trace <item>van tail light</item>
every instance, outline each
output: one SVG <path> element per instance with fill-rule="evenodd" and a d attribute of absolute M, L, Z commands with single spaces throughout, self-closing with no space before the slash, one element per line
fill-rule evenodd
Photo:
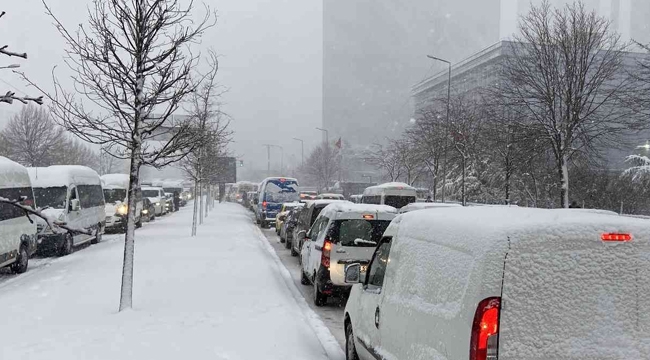
<path fill-rule="evenodd" d="M 329 238 L 326 238 L 323 245 L 322 250 L 321 264 L 329 269 L 330 265 L 330 256 L 331 252 L 332 244 Z"/>
<path fill-rule="evenodd" d="M 267 208 L 267 203 L 268 202 L 264 201 L 262 203 L 262 208 L 265 209 Z"/>
<path fill-rule="evenodd" d="M 602 234 L 601 235 L 601 240 L 607 242 L 624 242 L 631 241 L 632 239 L 632 235 L 628 233 L 604 233 Z"/>
<path fill-rule="evenodd" d="M 498 360 L 498 343 L 501 297 L 493 297 L 482 300 L 479 304 L 476 310 L 472 328 L 470 346 L 470 360 Z"/>

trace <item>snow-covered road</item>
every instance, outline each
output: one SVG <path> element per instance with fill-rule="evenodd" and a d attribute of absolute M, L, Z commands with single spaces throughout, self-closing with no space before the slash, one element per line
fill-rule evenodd
<path fill-rule="evenodd" d="M 0 359 L 193 359 L 298 359 L 302 360 L 341 359 L 343 355 L 335 340 L 317 315 L 310 310 L 291 281 L 291 277 L 242 207 L 234 204 L 218 205 L 198 230 L 198 237 L 190 238 L 191 206 L 186 206 L 178 213 L 156 220 L 137 232 L 134 298 L 134 310 L 117 314 L 120 286 L 123 244 L 119 235 L 108 235 L 103 242 L 58 259 L 36 259 L 26 274 L 16 276 L 0 275 L 0 340 Z"/>

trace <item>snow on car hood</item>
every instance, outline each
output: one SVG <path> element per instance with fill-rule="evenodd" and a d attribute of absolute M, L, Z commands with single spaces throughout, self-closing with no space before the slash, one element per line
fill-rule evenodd
<path fill-rule="evenodd" d="M 64 209 L 55 209 L 49 208 L 51 209 L 46 209 L 41 211 L 42 214 L 55 221 L 63 221 Z M 45 220 L 41 219 L 40 217 L 32 216 L 31 218 L 35 220 L 36 224 L 45 225 L 47 225 L 46 224 Z"/>

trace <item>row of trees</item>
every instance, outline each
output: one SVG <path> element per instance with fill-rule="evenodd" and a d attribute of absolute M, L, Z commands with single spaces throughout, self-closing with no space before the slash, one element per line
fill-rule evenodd
<path fill-rule="evenodd" d="M 480 89 L 467 92 L 455 91 L 448 103 L 447 98 L 434 100 L 417 114 L 412 124 L 400 138 L 390 140 L 388 146 L 378 146 L 368 154 L 368 160 L 380 168 L 389 180 L 401 179 L 410 183 L 426 179 L 436 199 L 501 203 L 517 203 L 531 206 L 552 207 L 567 207 L 573 201 L 586 206 L 619 210 L 622 201 L 629 211 L 648 211 L 648 200 L 634 200 L 645 192 L 636 171 L 611 171 L 606 152 L 618 147 L 624 138 L 648 127 L 647 117 L 650 101 L 647 90 L 650 83 L 649 62 L 633 59 L 625 51 L 628 47 L 611 28 L 609 21 L 588 10 L 579 2 L 557 9 L 546 2 L 532 10 L 520 19 L 520 33 L 504 50 L 508 54 L 494 70 L 499 80 Z"/>

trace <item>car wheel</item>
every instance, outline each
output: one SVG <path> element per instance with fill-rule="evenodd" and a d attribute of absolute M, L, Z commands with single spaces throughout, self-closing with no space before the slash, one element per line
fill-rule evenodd
<path fill-rule="evenodd" d="M 304 272 L 304 271 L 301 266 L 301 281 L 300 281 L 302 285 L 309 285 L 311 283 L 309 279 Z"/>
<path fill-rule="evenodd" d="M 71 254 L 73 251 L 73 239 L 72 234 L 68 232 L 65 236 L 63 243 L 59 252 L 59 256 L 65 256 Z"/>
<path fill-rule="evenodd" d="M 325 305 L 326 305 L 328 296 L 320 291 L 318 281 L 316 280 L 316 276 L 314 273 L 314 279 L 313 283 L 314 287 L 314 303 L 317 307 L 321 307 Z"/>
<path fill-rule="evenodd" d="M 25 245 L 21 245 L 18 254 L 16 261 L 11 266 L 11 271 L 17 274 L 19 274 L 23 273 L 27 271 L 29 259 L 29 255 Z"/>
<path fill-rule="evenodd" d="M 287 238 L 286 240 L 285 238 L 285 248 L 288 249 L 292 248 L 292 241 Z"/>
<path fill-rule="evenodd" d="M 91 244 L 96 244 L 102 241 L 101 227 L 101 225 L 98 225 L 95 233 L 95 237 L 91 242 Z"/>
<path fill-rule="evenodd" d="M 263 229 L 267 227 L 267 222 L 265 221 L 260 221 L 260 227 Z"/>
<path fill-rule="evenodd" d="M 359 360 L 359 357 L 356 351 L 356 347 L 355 344 L 353 331 L 351 323 L 346 326 L 346 360 Z"/>

